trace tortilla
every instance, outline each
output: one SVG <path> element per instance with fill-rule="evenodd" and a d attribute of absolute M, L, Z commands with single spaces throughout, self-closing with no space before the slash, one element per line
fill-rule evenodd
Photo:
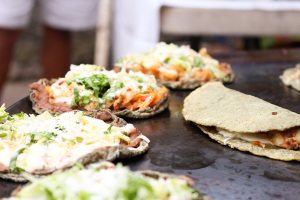
<path fill-rule="evenodd" d="M 46 107 L 44 103 L 43 105 L 43 101 L 48 101 L 47 96 L 46 97 L 42 97 L 45 92 L 45 88 L 55 81 L 53 80 L 42 79 L 37 82 L 33 83 L 34 84 L 39 86 L 37 88 L 36 86 L 30 88 L 30 93 L 29 97 L 32 103 L 32 108 L 35 112 L 39 114 L 44 112 L 47 111 L 53 114 L 57 114 L 69 111 L 73 110 L 72 109 L 69 105 L 62 103 L 58 103 L 47 106 Z M 116 111 L 112 110 L 110 111 L 114 114 L 121 117 L 136 118 L 147 118 L 160 113 L 167 109 L 169 104 L 169 100 L 168 96 L 165 96 L 159 103 L 152 107 L 149 107 L 145 109 L 132 110 L 126 109 Z"/>
<path fill-rule="evenodd" d="M 184 100 L 183 117 L 184 115 L 185 120 L 190 121 L 198 125 L 204 133 L 208 134 L 213 139 L 224 145 L 244 151 L 248 151 L 254 154 L 280 160 L 296 160 L 300 161 L 300 151 L 297 150 L 287 149 L 272 145 L 262 145 L 264 146 L 255 145 L 255 140 L 250 142 L 250 139 L 242 136 L 248 135 L 247 134 L 256 138 L 267 136 L 274 132 L 279 132 L 284 135 L 286 130 L 287 131 L 300 126 L 300 115 L 288 110 L 272 104 L 253 96 L 244 94 L 225 87 L 219 82 L 212 83 L 208 83 L 194 91 Z M 233 136 L 228 137 L 221 131 L 224 130 Z"/>
<path fill-rule="evenodd" d="M 283 74 L 280 77 L 280 78 L 285 85 L 288 86 L 289 86 L 298 91 L 300 91 L 300 64 L 298 64 L 293 68 L 291 68 L 284 70 Z"/>
<path fill-rule="evenodd" d="M 31 179 L 32 183 L 26 185 L 22 187 L 18 187 L 7 200 L 41 198 L 51 195 L 55 199 L 60 199 L 60 197 L 65 196 L 71 198 L 77 196 L 79 192 L 89 199 L 162 199 L 175 199 L 198 200 L 207 200 L 211 198 L 202 194 L 193 187 L 194 184 L 192 179 L 188 177 L 162 173 L 155 171 L 142 171 L 132 172 L 126 167 L 119 164 L 116 167 L 113 163 L 107 162 L 99 162 L 85 167 L 79 166 L 75 166 L 69 170 L 56 172 L 56 173 L 47 177 L 39 179 Z M 86 184 L 78 185 L 77 181 L 83 182 Z M 45 190 L 40 189 L 45 185 Z M 56 189 L 60 187 L 60 191 Z"/>
<path fill-rule="evenodd" d="M 167 44 L 163 42 L 160 42 L 147 52 L 139 53 L 125 56 L 116 63 L 114 67 L 115 71 L 120 71 L 125 68 L 126 70 L 140 72 L 147 74 L 154 75 L 158 82 L 169 88 L 179 90 L 194 89 L 210 81 L 221 81 L 225 83 L 233 82 L 235 75 L 230 65 L 226 63 L 222 63 L 210 56 L 205 48 L 200 49 L 198 53 L 188 46 L 178 46 L 174 44 Z"/>
<path fill-rule="evenodd" d="M 101 107 L 111 109 L 114 114 L 121 117 L 136 118 L 146 118 L 157 114 L 168 108 L 168 90 L 161 85 L 157 84 L 155 78 L 140 73 L 132 74 L 134 75 L 125 72 L 121 73 L 117 76 L 123 78 L 127 76 L 132 78 L 136 76 L 137 80 L 133 83 L 122 82 L 124 88 L 117 88 L 118 92 L 114 92 L 114 94 L 121 93 L 110 100 L 106 100 L 109 98 L 100 97 L 96 100 L 93 100 L 94 97 L 89 97 L 90 101 L 87 105 L 73 105 L 73 103 L 68 102 L 56 102 L 54 97 L 50 97 L 49 90 L 54 83 L 62 79 L 51 79 L 53 80 L 42 79 L 30 85 L 30 99 L 32 103 L 32 107 L 35 112 L 40 114 L 47 111 L 53 114 L 62 113 L 76 109 L 81 110 L 93 110 L 100 106 L 100 105 L 94 106 L 101 100 L 106 101 L 101 104 Z M 133 93 L 131 88 L 131 93 L 124 91 L 127 87 L 127 86 L 135 88 L 144 87 L 154 88 L 152 92 L 141 91 L 143 89 L 137 89 L 133 92 L 135 96 L 129 96 Z M 90 73 L 96 73 L 100 74 L 104 73 L 108 74 L 113 72 L 98 69 Z M 145 82 L 141 82 L 139 75 L 145 77 L 150 80 L 154 81 L 156 83 Z M 72 94 L 67 94 L 70 96 L 65 96 L 62 98 L 67 99 L 71 98 L 76 99 Z M 93 91 L 89 88 L 79 94 L 83 94 L 86 92 L 91 92 Z M 71 85 L 67 90 L 73 91 L 70 93 L 75 93 L 75 89 L 71 89 Z M 144 105 L 150 97 L 151 102 L 148 105 Z M 84 69 L 85 65 L 81 66 L 75 66 L 78 68 L 82 68 Z M 127 101 L 126 97 L 131 98 Z M 58 90 L 62 91 L 65 89 L 60 89 Z M 144 101 L 140 99 L 144 97 Z M 126 105 L 121 105 L 125 102 Z M 131 108 L 134 104 L 136 106 Z M 86 66 L 90 68 L 90 65 Z"/>
<path fill-rule="evenodd" d="M 100 160 L 106 160 L 111 161 L 117 159 L 126 159 L 140 155 L 145 153 L 149 148 L 149 139 L 142 135 L 139 131 L 135 129 L 133 134 L 129 135 L 131 140 L 129 144 L 124 144 L 103 146 L 99 145 L 97 148 L 93 148 L 92 151 L 87 151 L 83 155 L 77 156 L 76 160 L 70 158 L 70 162 L 62 164 L 61 166 L 57 166 L 47 167 L 47 164 L 43 169 L 33 170 L 32 172 L 24 171 L 36 177 L 48 175 L 58 170 L 65 169 L 71 167 L 76 163 L 80 163 L 84 165 L 91 163 L 97 162 Z M 124 127 L 128 124 L 126 121 L 114 115 L 107 109 L 103 109 L 95 112 L 86 112 L 85 115 L 98 119 L 100 119 L 114 127 Z M 0 167 L 1 171 L 0 174 L 0 178 L 12 180 L 18 182 L 24 182 L 28 179 L 21 173 L 12 170 L 6 167 L 0 163 Z M 71 158 L 72 152 L 70 149 L 69 155 Z M 94 124 L 96 122 L 90 121 Z"/>

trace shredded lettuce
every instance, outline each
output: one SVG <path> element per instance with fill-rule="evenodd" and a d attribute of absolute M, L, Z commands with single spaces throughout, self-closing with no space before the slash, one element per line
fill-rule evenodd
<path fill-rule="evenodd" d="M 5 104 L 3 104 L 0 108 L 0 123 L 1 123 L 5 122 L 8 118 L 9 117 L 9 113 L 5 111 L 6 107 L 5 109 Z"/>
<path fill-rule="evenodd" d="M 16 173 L 20 173 L 24 171 L 23 169 L 17 166 L 17 160 L 19 155 L 23 153 L 26 149 L 26 147 L 23 147 L 19 149 L 11 159 L 10 162 L 9 167 L 11 171 Z"/>
<path fill-rule="evenodd" d="M 95 199 L 104 200 L 130 200 L 153 199 L 161 200 L 176 199 L 186 199 L 188 200 L 199 199 L 200 195 L 196 190 L 190 187 L 187 182 L 181 179 L 171 177 L 166 179 L 164 178 L 160 178 L 156 179 L 145 176 L 139 173 L 132 172 L 127 168 L 119 164 L 113 169 L 109 167 L 107 168 L 101 165 L 101 164 L 95 164 L 86 169 L 81 166 L 76 166 L 64 172 L 58 172 L 44 178 L 38 179 L 32 179 L 32 183 L 26 186 L 17 194 L 16 199 L 39 199 L 52 200 L 57 199 L 74 200 L 91 200 Z"/>
<path fill-rule="evenodd" d="M 91 102 L 93 101 L 93 102 L 97 101 L 98 98 L 102 98 L 106 92 L 110 89 L 111 86 L 110 81 L 106 75 L 102 74 L 94 74 L 92 75 L 87 77 L 76 79 L 75 81 L 78 85 L 82 85 L 85 87 L 86 91 L 80 93 L 78 89 L 74 87 L 74 98 L 72 104 L 73 106 L 77 105 L 79 106 L 83 106 L 87 105 Z"/>

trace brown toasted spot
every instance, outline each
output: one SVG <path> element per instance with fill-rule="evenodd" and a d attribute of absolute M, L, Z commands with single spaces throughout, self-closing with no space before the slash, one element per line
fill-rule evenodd
<path fill-rule="evenodd" d="M 277 115 L 277 112 L 272 112 L 272 115 Z"/>

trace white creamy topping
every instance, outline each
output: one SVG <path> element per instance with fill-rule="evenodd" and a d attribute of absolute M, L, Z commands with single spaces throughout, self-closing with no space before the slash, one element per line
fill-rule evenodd
<path fill-rule="evenodd" d="M 108 124 L 101 120 L 82 115 L 82 112 L 68 112 L 54 117 L 46 112 L 37 116 L 30 116 L 14 121 L 8 121 L 7 126 L 15 130 L 15 131 L 9 134 L 14 138 L 10 140 L 10 136 L 0 138 L 0 163 L 5 166 L 9 166 L 11 161 L 16 154 L 18 150 L 24 147 L 24 149 L 18 156 L 16 162 L 18 167 L 22 168 L 28 172 L 32 172 L 36 170 L 42 170 L 47 167 L 48 169 L 55 168 L 61 168 L 71 163 L 75 163 L 78 159 L 100 147 L 109 146 L 115 146 L 120 144 L 121 140 L 128 142 L 131 142 L 128 134 L 136 130 L 132 124 L 128 124 L 123 127 L 118 127 Z"/>

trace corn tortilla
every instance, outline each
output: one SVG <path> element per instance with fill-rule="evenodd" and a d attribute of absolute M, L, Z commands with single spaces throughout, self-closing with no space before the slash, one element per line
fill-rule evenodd
<path fill-rule="evenodd" d="M 295 127 L 300 127 L 300 115 L 288 110 L 272 104 L 256 97 L 244 94 L 225 87 L 220 82 L 216 82 L 212 83 L 208 83 L 190 94 L 184 101 L 183 115 L 186 120 L 197 124 L 199 128 L 211 138 L 223 145 L 228 145 L 229 147 L 237 149 L 241 151 L 246 151 L 259 156 L 263 156 L 274 159 L 286 161 L 291 161 L 293 160 L 300 161 L 300 151 L 287 149 L 271 145 L 262 146 L 256 145 L 250 141 L 244 140 L 243 137 L 239 137 L 239 133 L 246 133 L 253 134 L 253 136 L 260 134 L 268 134 L 269 131 L 283 131 Z M 222 129 L 234 135 L 233 137 L 225 137 L 221 132 Z"/>

